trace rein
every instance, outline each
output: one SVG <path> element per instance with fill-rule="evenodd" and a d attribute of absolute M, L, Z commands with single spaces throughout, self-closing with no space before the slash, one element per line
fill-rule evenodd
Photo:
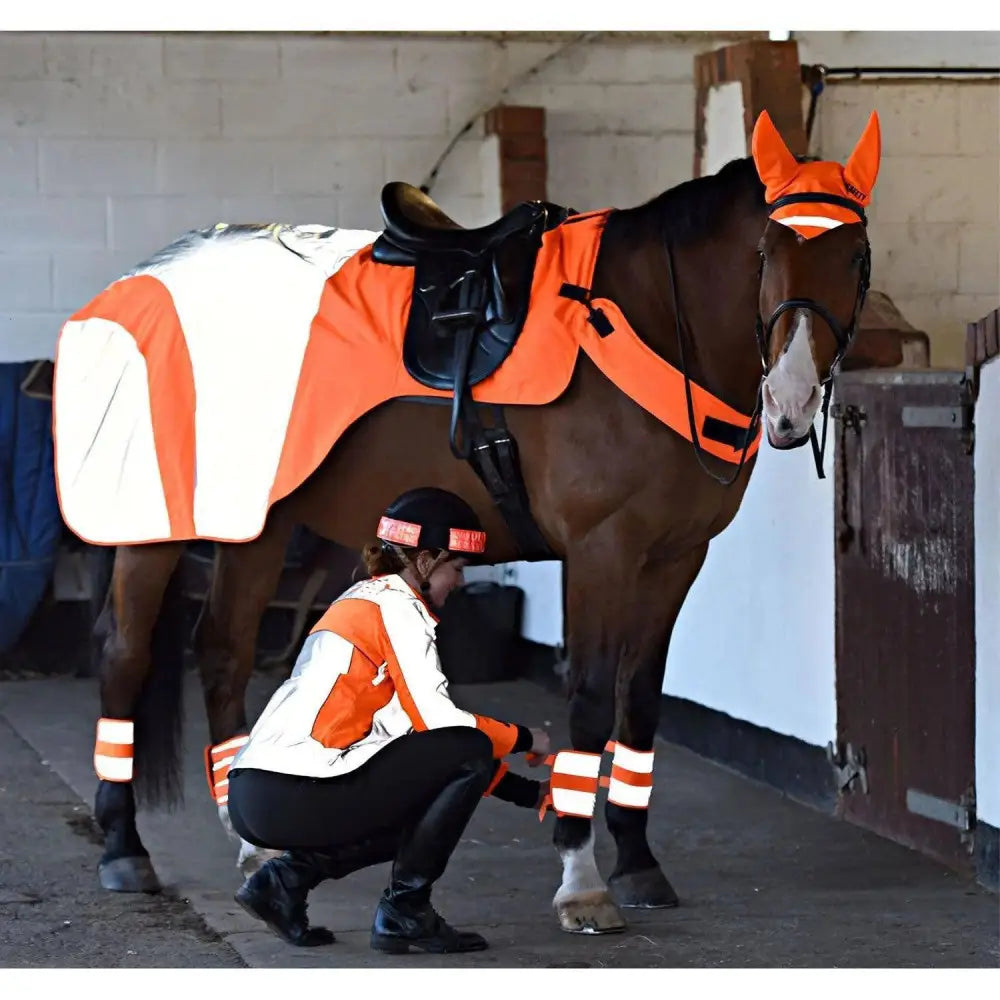
<path fill-rule="evenodd" d="M 728 479 L 717 474 L 706 465 L 695 418 L 691 384 L 683 341 L 681 314 L 670 242 L 665 237 L 664 241 L 672 299 L 674 307 L 680 366 L 684 379 L 687 409 L 692 441 L 698 462 L 704 472 L 721 485 L 728 487 L 738 478 L 745 463 L 749 446 L 756 434 L 762 409 L 762 401 L 763 375 L 759 381 L 755 406 L 745 436 L 739 462 L 733 475 Z"/>

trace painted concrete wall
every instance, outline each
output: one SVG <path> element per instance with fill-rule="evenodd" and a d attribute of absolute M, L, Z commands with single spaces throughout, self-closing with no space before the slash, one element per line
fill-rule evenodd
<path fill-rule="evenodd" d="M 390 178 L 420 183 L 452 137 L 471 117 L 497 103 L 507 85 L 506 103 L 542 104 L 547 110 L 551 198 L 582 208 L 635 204 L 690 176 L 693 158 L 693 56 L 736 37 L 716 34 L 623 40 L 609 35 L 562 53 L 528 78 L 524 74 L 567 45 L 567 37 L 507 40 L 481 37 L 147 34 L 0 33 L 0 362 L 51 356 L 61 321 L 127 268 L 186 229 L 222 221 L 287 221 L 379 228 L 378 190 Z M 496 216 L 496 172 L 484 163 L 481 120 L 448 156 L 432 192 L 462 224 L 477 225 Z"/>
<path fill-rule="evenodd" d="M 873 256 L 873 286 L 888 294 L 909 322 L 931 335 L 931 363 L 945 367 L 963 366 L 965 325 L 990 312 L 1000 301 L 1000 80 L 938 77 L 831 81 L 819 99 L 811 153 L 843 162 L 849 154 L 871 109 L 878 109 L 883 132 L 883 160 L 869 216 Z M 966 67 L 1000 65 L 1000 32 L 796 32 L 802 62 L 839 66 Z"/>

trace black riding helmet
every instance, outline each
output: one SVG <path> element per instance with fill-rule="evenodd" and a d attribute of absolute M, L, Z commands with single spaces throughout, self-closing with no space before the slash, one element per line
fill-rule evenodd
<path fill-rule="evenodd" d="M 400 547 L 447 551 L 472 562 L 478 561 L 486 546 L 486 536 L 478 516 L 466 502 L 451 492 L 433 487 L 422 487 L 404 493 L 391 503 L 380 520 L 376 536 L 385 543 Z"/>

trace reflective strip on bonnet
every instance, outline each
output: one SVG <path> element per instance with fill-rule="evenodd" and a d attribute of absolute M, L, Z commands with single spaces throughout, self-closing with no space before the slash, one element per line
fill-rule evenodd
<path fill-rule="evenodd" d="M 803 226 L 810 226 L 823 229 L 831 229 L 836 228 L 844 224 L 842 221 L 822 216 L 812 216 L 794 215 L 796 216 L 778 217 L 772 217 L 776 221 L 788 227 Z"/>

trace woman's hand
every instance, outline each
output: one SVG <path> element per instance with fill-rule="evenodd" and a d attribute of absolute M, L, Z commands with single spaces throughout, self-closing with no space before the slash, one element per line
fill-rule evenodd
<path fill-rule="evenodd" d="M 534 767 L 544 763 L 545 758 L 549 755 L 551 747 L 550 737 L 545 729 L 535 728 L 531 728 L 530 731 L 533 738 L 533 742 L 527 756 L 527 761 L 530 766 Z"/>

